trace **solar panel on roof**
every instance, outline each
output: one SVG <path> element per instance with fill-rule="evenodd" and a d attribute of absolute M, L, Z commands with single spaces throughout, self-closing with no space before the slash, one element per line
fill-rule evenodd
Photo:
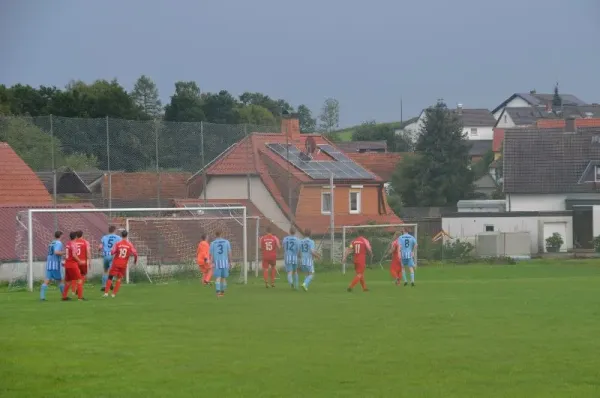
<path fill-rule="evenodd" d="M 320 145 L 319 147 L 325 152 L 337 160 L 335 161 L 321 161 L 313 160 L 292 145 L 285 145 L 277 143 L 273 144 L 266 144 L 266 146 L 313 179 L 329 179 L 332 173 L 335 179 L 344 179 L 348 180 L 355 179 L 374 179 L 373 175 L 330 145 Z"/>

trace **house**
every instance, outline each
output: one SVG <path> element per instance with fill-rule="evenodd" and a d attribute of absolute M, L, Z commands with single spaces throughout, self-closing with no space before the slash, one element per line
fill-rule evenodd
<path fill-rule="evenodd" d="M 492 111 L 493 116 L 495 120 L 500 119 L 500 116 L 505 108 L 538 108 L 545 109 L 553 103 L 554 93 L 548 94 L 537 93 L 534 89 L 528 93 L 517 93 L 513 94 L 505 100 Z M 560 94 L 563 106 L 582 106 L 589 105 L 572 94 Z"/>
<path fill-rule="evenodd" d="M 301 230 L 310 228 L 315 235 L 325 235 L 330 227 L 332 204 L 336 226 L 363 224 L 369 222 L 382 223 L 401 223 L 400 219 L 394 215 L 387 204 L 384 189 L 384 180 L 370 172 L 350 158 L 324 137 L 316 134 L 300 134 L 298 115 L 286 115 L 282 120 L 282 130 L 286 134 L 262 133 L 252 133 L 223 152 L 206 167 L 188 180 L 188 190 L 190 197 L 211 200 L 248 200 L 280 229 L 286 231 L 293 225 Z M 333 173 L 334 186 L 330 188 L 330 178 Z"/>
<path fill-rule="evenodd" d="M 564 105 L 554 110 L 551 103 L 543 107 L 507 107 L 502 110 L 496 124 L 495 128 L 506 128 L 525 127 L 535 125 L 538 120 L 546 119 L 553 120 L 569 118 L 596 118 L 600 117 L 600 105 L 582 105 L 578 106 L 568 105 Z"/>
<path fill-rule="evenodd" d="M 383 140 L 378 141 L 359 141 L 341 142 L 337 142 L 336 145 L 342 152 L 347 153 L 359 153 L 372 152 L 383 153 L 387 152 L 387 141 Z"/>
<path fill-rule="evenodd" d="M 398 164 L 403 158 L 405 154 L 401 153 L 349 153 L 348 157 L 352 160 L 366 169 L 372 172 L 379 177 L 386 183 L 391 182 L 392 176 Z"/>
<path fill-rule="evenodd" d="M 483 158 L 486 154 L 492 150 L 493 144 L 493 140 L 471 140 L 471 147 L 469 151 L 469 155 L 472 163 L 475 163 Z"/>
<path fill-rule="evenodd" d="M 0 205 L 5 205 L 26 204 L 30 206 L 45 205 L 53 204 L 52 198 L 42 183 L 33 171 L 16 153 L 7 143 L 0 142 Z"/>
<path fill-rule="evenodd" d="M 473 182 L 475 187 L 474 192 L 479 196 L 485 198 L 492 198 L 493 193 L 498 189 L 498 184 L 491 174 L 487 174 Z"/>
<path fill-rule="evenodd" d="M 455 113 L 463 126 L 463 135 L 470 140 L 493 140 L 493 129 L 496 123 L 496 121 L 488 109 L 477 109 L 463 108 L 463 104 L 458 104 L 456 109 L 450 111 Z M 417 122 L 416 131 L 420 131 L 420 130 L 424 123 L 426 113 L 424 109 L 421 113 Z"/>
<path fill-rule="evenodd" d="M 103 176 L 102 195 L 103 207 L 123 208 L 128 207 L 142 208 L 161 207 L 170 207 L 173 199 L 178 199 L 187 198 L 188 191 L 187 182 L 193 173 L 183 172 L 114 172 Z"/>
<path fill-rule="evenodd" d="M 55 189 L 54 185 L 56 179 L 56 195 L 58 203 L 73 202 L 97 202 L 102 205 L 101 199 L 102 195 L 102 185 L 105 172 L 100 170 L 82 171 L 78 172 L 66 167 L 57 169 L 56 172 L 52 171 L 42 171 L 35 173 L 42 182 L 49 193 L 53 195 Z"/>
<path fill-rule="evenodd" d="M 600 123 L 598 119 L 570 119 L 565 121 L 555 121 L 553 126 L 534 127 L 527 129 L 509 129 L 505 131 L 503 162 L 504 162 L 504 191 L 506 195 L 507 210 L 511 212 L 529 211 L 552 212 L 572 212 L 572 228 L 568 224 L 554 225 L 554 232 L 560 233 L 565 239 L 566 249 L 574 248 L 590 248 L 593 237 L 600 235 Z M 543 236 L 551 234 L 548 230 Z"/>

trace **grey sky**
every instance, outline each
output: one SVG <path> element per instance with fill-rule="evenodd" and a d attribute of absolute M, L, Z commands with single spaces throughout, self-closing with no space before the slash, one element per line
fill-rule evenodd
<path fill-rule="evenodd" d="M 316 115 L 324 99 L 330 96 L 339 99 L 341 107 L 341 125 L 346 126 L 368 120 L 391 121 L 400 119 L 400 97 L 404 98 L 404 118 L 415 116 L 423 108 L 443 97 L 451 107 L 460 102 L 466 107 L 493 107 L 514 92 L 533 90 L 550 92 L 558 80 L 562 91 L 572 93 L 589 102 L 600 102 L 600 45 L 600 3 L 596 0 L 506 0 L 500 1 L 478 0 L 369 0 L 304 0 L 300 1 L 252 0 L 183 0 L 173 1 L 143 0 L 53 0 L 0 0 L 0 83 L 63 86 L 71 79 L 117 78 L 129 90 L 139 75 L 147 74 L 157 82 L 162 98 L 167 101 L 177 80 L 196 80 L 203 91 L 227 90 L 236 96 L 245 91 L 257 91 L 288 100 L 294 107 L 305 102 Z"/>

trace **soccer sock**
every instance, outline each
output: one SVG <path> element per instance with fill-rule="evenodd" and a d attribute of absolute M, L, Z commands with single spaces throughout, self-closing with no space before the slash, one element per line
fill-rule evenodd
<path fill-rule="evenodd" d="M 83 280 L 79 285 L 78 283 L 77 290 L 78 298 L 81 299 L 83 298 Z"/>
<path fill-rule="evenodd" d="M 107 279 L 105 289 L 105 294 L 109 294 L 107 293 L 109 292 L 112 285 L 112 279 Z"/>
<path fill-rule="evenodd" d="M 108 277 L 105 273 L 102 277 L 102 287 L 104 288 L 106 285 L 108 278 Z"/>
<path fill-rule="evenodd" d="M 221 283 L 219 279 L 217 279 L 215 283 L 216 291 L 218 293 L 222 292 L 221 291 Z"/>
<path fill-rule="evenodd" d="M 360 277 L 358 275 L 356 276 L 355 276 L 351 283 L 349 287 L 352 288 L 354 288 L 359 281 L 360 281 Z"/>
<path fill-rule="evenodd" d="M 364 276 L 360 278 L 360 283 L 363 290 L 366 290 L 367 289 L 365 281 Z"/>
<path fill-rule="evenodd" d="M 292 285 L 293 283 L 292 277 L 292 273 L 290 272 L 288 272 L 287 275 L 287 279 L 289 284 Z"/>
<path fill-rule="evenodd" d="M 308 277 L 307 275 L 304 281 L 304 285 L 307 287 L 309 286 L 313 278 L 313 274 L 309 274 Z"/>
<path fill-rule="evenodd" d="M 65 286 L 62 282 L 59 286 L 59 288 L 61 295 L 62 295 L 65 289 Z"/>
<path fill-rule="evenodd" d="M 71 281 L 71 291 L 74 293 L 78 292 L 77 291 L 77 281 Z"/>
<path fill-rule="evenodd" d="M 212 278 L 213 274 L 213 270 L 214 269 L 210 268 L 207 275 L 207 282 L 210 282 Z"/>
<path fill-rule="evenodd" d="M 227 287 L 227 283 L 226 280 L 222 280 L 221 285 L 221 292 L 223 292 L 224 293 Z"/>
<path fill-rule="evenodd" d="M 402 272 L 402 278 L 405 283 L 407 282 L 407 279 L 406 272 Z"/>
<path fill-rule="evenodd" d="M 263 276 L 265 284 L 269 283 L 268 282 L 268 278 L 269 274 L 268 269 L 264 269 L 263 272 Z"/>
<path fill-rule="evenodd" d="M 45 283 L 43 284 L 42 284 L 40 292 L 40 298 L 41 300 L 45 300 L 46 296 L 46 291 L 48 287 L 49 286 Z"/>
<path fill-rule="evenodd" d="M 295 273 L 294 274 L 294 283 L 295 287 L 298 287 L 299 281 L 299 276 L 297 272 Z"/>
<path fill-rule="evenodd" d="M 271 283 L 273 284 L 275 283 L 276 273 L 276 269 L 277 268 L 273 267 L 271 269 Z"/>
<path fill-rule="evenodd" d="M 410 274 L 411 279 L 411 283 L 414 283 L 415 279 L 414 272 L 415 271 L 411 269 Z"/>
<path fill-rule="evenodd" d="M 121 284 L 121 280 L 119 279 L 118 279 L 115 285 L 115 287 L 113 293 L 114 294 L 116 295 L 118 292 L 120 288 Z"/>
<path fill-rule="evenodd" d="M 62 292 L 62 298 L 67 298 L 68 296 L 69 290 L 70 292 L 69 286 L 67 283 L 64 287 L 64 288 Z"/>

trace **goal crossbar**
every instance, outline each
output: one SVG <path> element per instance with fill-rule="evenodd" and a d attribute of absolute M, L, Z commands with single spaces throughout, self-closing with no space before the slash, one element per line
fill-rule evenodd
<path fill-rule="evenodd" d="M 403 227 L 410 228 L 414 228 L 414 235 L 416 239 L 418 236 L 418 224 L 401 223 L 399 224 L 374 224 L 352 225 L 346 225 L 342 226 L 342 241 L 343 243 L 342 250 L 346 250 L 347 244 L 347 231 L 352 230 L 382 228 L 396 228 L 398 229 Z M 346 265 L 344 262 L 342 265 L 342 273 L 345 274 L 346 272 Z M 415 251 L 415 261 L 417 260 L 417 256 Z"/>
<path fill-rule="evenodd" d="M 225 219 L 242 218 L 243 236 L 243 251 L 244 283 L 247 283 L 248 260 L 247 223 L 247 208 L 244 206 L 199 206 L 195 207 L 180 207 L 158 208 L 50 208 L 33 208 L 27 210 L 27 219 L 28 271 L 27 282 L 29 291 L 33 291 L 34 281 L 34 271 L 33 267 L 34 261 L 34 244 L 33 221 L 34 215 L 40 213 L 105 213 L 109 214 L 116 213 L 130 213 L 135 212 L 144 213 L 167 212 L 171 213 L 178 212 L 209 211 L 242 211 L 241 217 L 229 216 L 220 217 L 220 219 Z M 204 217 L 197 217 L 196 220 L 202 220 Z M 174 216 L 173 220 L 179 219 Z M 136 217 L 141 219 L 145 217 Z"/>

